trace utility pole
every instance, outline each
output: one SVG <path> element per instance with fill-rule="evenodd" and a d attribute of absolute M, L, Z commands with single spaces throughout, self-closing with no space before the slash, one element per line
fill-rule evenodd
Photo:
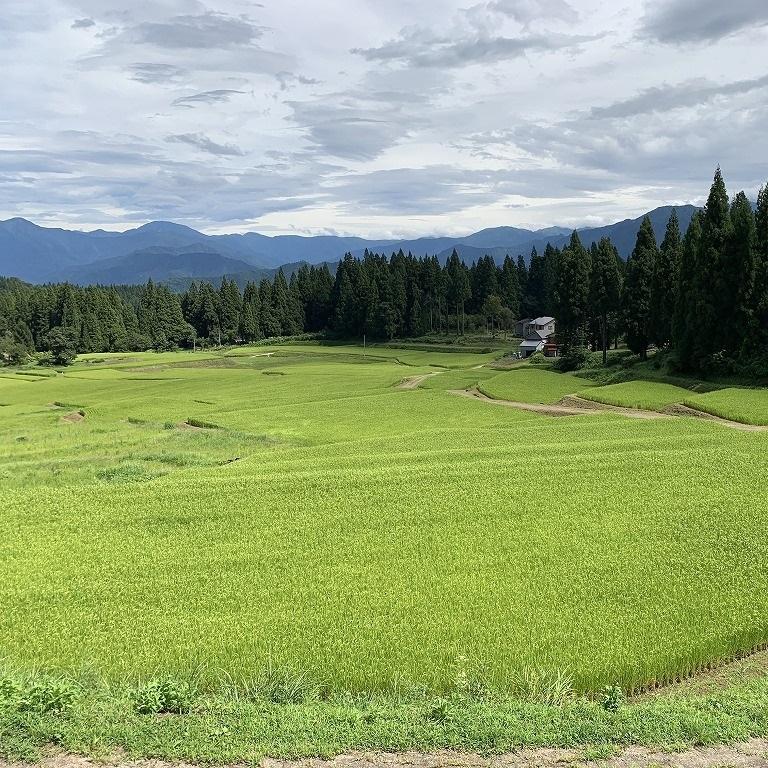
<path fill-rule="evenodd" d="M 363 338 L 364 356 L 365 358 L 366 354 L 366 335 L 364 334 Z"/>

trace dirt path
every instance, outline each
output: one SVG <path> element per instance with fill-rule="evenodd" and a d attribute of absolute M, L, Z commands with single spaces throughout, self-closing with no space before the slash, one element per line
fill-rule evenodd
<path fill-rule="evenodd" d="M 725 419 L 709 413 L 688 407 L 682 404 L 674 404 L 664 408 L 663 413 L 674 416 L 691 417 L 714 422 L 726 427 L 743 431 L 752 432 L 768 431 L 768 427 L 756 425 L 752 425 Z"/>
<path fill-rule="evenodd" d="M 441 751 L 430 753 L 408 752 L 397 753 L 353 752 L 330 759 L 313 758 L 300 760 L 262 759 L 259 764 L 264 768 L 577 768 L 584 766 L 607 768 L 727 768 L 766 768 L 768 764 L 768 740 L 754 739 L 734 745 L 695 748 L 675 753 L 661 752 L 639 747 L 631 747 L 605 759 L 595 759 L 589 752 L 582 749 L 524 749 L 517 752 L 490 756 L 449 751 Z M 190 763 L 172 763 L 159 760 L 90 760 L 79 756 L 59 755 L 45 758 L 37 764 L 38 768 L 192 768 Z M 11 764 L 0 760 L 0 768 L 22 768 L 22 764 Z M 230 768 L 243 768 L 241 764 Z"/>
<path fill-rule="evenodd" d="M 590 410 L 602 412 L 614 412 L 631 418 L 644 419 L 656 419 L 665 418 L 669 415 L 654 411 L 627 407 L 610 405 L 590 400 L 573 395 L 570 395 L 560 399 L 559 404 L 569 407 L 574 407 L 583 410 Z"/>
<path fill-rule="evenodd" d="M 721 418 L 705 412 L 696 410 L 680 404 L 671 405 L 660 411 L 645 410 L 611 405 L 589 400 L 573 395 L 566 396 L 554 405 L 527 403 L 490 398 L 475 388 L 467 390 L 448 390 L 451 394 L 478 400 L 490 404 L 554 416 L 595 415 L 608 412 L 642 420 L 651 420 L 678 417 L 690 417 L 706 420 L 730 428 L 748 432 L 759 432 L 768 431 L 768 427 L 746 424 Z"/>
<path fill-rule="evenodd" d="M 600 404 L 574 397 L 563 398 L 560 402 L 553 404 L 527 403 L 490 398 L 475 388 L 467 390 L 449 390 L 450 394 L 461 396 L 482 401 L 489 404 L 533 412 L 556 417 L 582 415 L 595 416 L 608 410 L 631 418 L 646 419 L 666 418 L 663 414 L 635 409 L 607 406 L 602 408 Z"/>
<path fill-rule="evenodd" d="M 396 387 L 397 389 L 404 390 L 412 390 L 417 388 L 424 381 L 429 378 L 439 375 L 440 371 L 416 376 L 408 377 L 402 380 Z"/>

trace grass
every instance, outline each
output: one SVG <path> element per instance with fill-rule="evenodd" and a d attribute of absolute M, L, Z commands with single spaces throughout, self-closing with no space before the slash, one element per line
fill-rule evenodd
<path fill-rule="evenodd" d="M 718 708 L 704 700 L 678 707 L 654 702 L 616 716 L 570 698 L 617 684 L 628 691 L 673 680 L 768 642 L 768 544 L 764 535 L 764 494 L 755 479 L 768 471 L 767 434 L 739 432 L 693 418 L 638 422 L 612 414 L 556 419 L 451 396 L 447 390 L 475 384 L 503 399 L 551 402 L 585 387 L 584 379 L 530 368 L 499 372 L 477 367 L 489 354 L 414 352 L 407 366 L 396 349 L 375 357 L 354 346 L 284 345 L 266 359 L 253 347 L 231 357 L 132 355 L 130 361 L 86 363 L 39 382 L 0 378 L 0 478 L 4 487 L 0 522 L 0 649 L 15 669 L 46 668 L 93 682 L 64 714 L 41 713 L 34 725 L 0 713 L 0 743 L 7 752 L 16 732 L 20 751 L 53 732 L 75 752 L 118 743 L 132 754 L 201 759 L 249 759 L 253 754 L 324 754 L 357 746 L 389 748 L 450 746 L 472 748 L 621 739 L 711 739 L 765 729 L 766 687 L 756 683 Z M 129 692 L 151 679 L 189 680 L 192 669 L 202 702 L 190 715 L 154 720 L 131 709 Z M 62 423 L 58 403 L 76 403 L 88 416 L 80 423 Z M 403 377 L 437 372 L 415 391 L 396 389 Z M 302 689 L 314 692 L 297 708 L 273 698 L 303 699 Z M 456 357 L 464 367 L 445 369 L 443 355 Z M 182 429 L 193 420 L 219 429 Z M 474 682 L 466 697 L 456 679 Z M 473 673 L 457 675 L 457 660 Z"/>
<path fill-rule="evenodd" d="M 579 396 L 598 402 L 616 406 L 660 411 L 669 405 L 683 402 L 691 396 L 690 391 L 674 385 L 659 382 L 647 381 L 631 381 L 629 382 L 590 388 L 578 392 Z"/>
<path fill-rule="evenodd" d="M 212 763 L 255 763 L 265 756 L 285 757 L 330 756 L 357 749 L 389 751 L 449 749 L 495 753 L 540 746 L 580 748 L 595 760 L 633 743 L 676 751 L 686 746 L 736 742 L 768 735 L 768 684 L 765 678 L 703 696 L 655 698 L 609 710 L 592 700 L 571 699 L 555 705 L 528 698 L 473 696 L 460 687 L 439 698 L 404 690 L 394 694 L 322 694 L 292 678 L 243 693 L 224 686 L 218 690 L 201 690 L 193 679 L 184 683 L 155 677 L 136 686 L 108 687 L 94 679 L 76 680 L 35 675 L 13 688 L 5 677 L 5 702 L 0 695 L 0 753 L 17 760 L 36 760 L 50 744 L 65 752 L 89 754 L 100 760 L 155 758 L 173 761 Z"/>
<path fill-rule="evenodd" d="M 686 397 L 683 402 L 690 407 L 727 419 L 755 425 L 768 426 L 768 390 L 761 389 L 727 388 L 718 391 Z"/>

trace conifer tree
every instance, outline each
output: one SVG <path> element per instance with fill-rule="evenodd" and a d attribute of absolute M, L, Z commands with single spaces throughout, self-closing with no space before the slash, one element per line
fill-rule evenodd
<path fill-rule="evenodd" d="M 517 258 L 516 265 L 520 295 L 520 312 L 526 315 L 527 309 L 525 298 L 527 294 L 528 278 L 528 270 L 523 256 L 520 253 Z"/>
<path fill-rule="evenodd" d="M 753 311 L 753 297 L 756 267 L 756 221 L 751 204 L 743 191 L 736 195 L 731 206 L 730 214 L 731 224 L 730 237 L 725 248 L 725 257 L 721 267 L 720 291 L 717 297 L 719 306 L 721 338 L 720 346 L 731 360 L 735 360 L 745 343 L 745 336 L 751 326 Z"/>
<path fill-rule="evenodd" d="M 752 315 L 746 353 L 762 358 L 764 369 L 768 371 L 768 185 L 760 189 L 757 200 L 757 206 L 755 214 L 756 227 L 755 244 L 755 281 L 752 302 Z"/>
<path fill-rule="evenodd" d="M 272 285 L 266 278 L 261 280 L 259 287 L 259 304 L 260 308 L 259 319 L 259 327 L 264 336 L 268 338 L 281 335 L 281 325 L 273 306 L 272 289 Z"/>
<path fill-rule="evenodd" d="M 545 314 L 546 308 L 546 264 L 543 256 L 539 256 L 535 247 L 534 247 L 531 254 L 528 269 L 528 277 L 525 297 L 523 302 L 524 306 L 524 314 L 533 317 L 538 317 Z"/>
<path fill-rule="evenodd" d="M 557 287 L 557 334 L 566 353 L 585 344 L 589 307 L 589 290 L 591 266 L 589 253 L 582 244 L 577 232 L 573 231 L 569 244 L 560 254 Z"/>
<path fill-rule="evenodd" d="M 621 285 L 616 255 L 617 251 L 609 238 L 603 237 L 596 246 L 592 254 L 589 293 L 590 310 L 597 322 L 601 349 L 603 356 L 603 364 L 607 364 L 607 353 L 609 341 L 609 316 L 619 309 Z"/>
<path fill-rule="evenodd" d="M 455 248 L 446 264 L 447 282 L 447 300 L 456 310 L 456 323 L 457 335 L 464 335 L 464 311 L 465 303 L 471 294 L 469 275 L 466 267 L 460 259 Z"/>
<path fill-rule="evenodd" d="M 543 256 L 544 264 L 544 282 L 545 286 L 544 297 L 544 306 L 543 311 L 545 315 L 552 315 L 555 313 L 557 304 L 557 285 L 559 250 L 548 243 L 545 248 Z"/>
<path fill-rule="evenodd" d="M 513 318 L 517 319 L 520 315 L 521 309 L 521 302 L 519 278 L 518 272 L 515 264 L 511 257 L 507 255 L 504 260 L 499 281 L 500 295 L 503 304 L 510 312 Z"/>
<path fill-rule="evenodd" d="M 701 224 L 702 214 L 696 210 L 683 239 L 680 269 L 678 275 L 676 294 L 677 298 L 673 315 L 672 334 L 674 354 L 678 367 L 684 371 L 689 371 L 693 368 L 696 340 L 696 318 L 697 302 L 694 292 L 698 254 L 700 247 L 702 232 Z"/>
<path fill-rule="evenodd" d="M 651 296 L 652 340 L 659 347 L 665 346 L 672 341 L 672 329 L 682 256 L 682 241 L 677 213 L 673 208 L 667 224 L 666 231 L 655 264 L 652 281 Z"/>
<path fill-rule="evenodd" d="M 724 308 L 720 299 L 720 293 L 723 289 L 724 271 L 726 260 L 726 250 L 732 238 L 729 199 L 721 172 L 718 166 L 701 221 L 701 239 L 698 249 L 692 289 L 696 305 L 695 315 L 696 323 L 694 354 L 696 366 L 701 369 L 707 368 L 714 353 L 722 351 L 721 314 Z"/>
<path fill-rule="evenodd" d="M 260 306 L 258 286 L 249 280 L 244 289 L 242 311 L 240 317 L 240 323 L 239 332 L 242 339 L 247 342 L 253 342 L 262 338 L 261 329 L 259 319 Z"/>
<path fill-rule="evenodd" d="M 241 296 L 237 285 L 234 279 L 230 280 L 224 277 L 221 282 L 219 292 L 219 323 L 224 343 L 230 344 L 235 341 L 239 328 L 241 308 Z"/>
<path fill-rule="evenodd" d="M 630 349 L 640 356 L 642 360 L 647 359 L 647 348 L 651 340 L 652 329 L 651 320 L 651 297 L 653 276 L 658 253 L 655 236 L 650 219 L 647 215 L 643 220 L 638 234 L 635 247 L 627 262 L 626 279 L 624 283 L 623 302 L 624 316 L 627 332 L 627 343 Z"/>

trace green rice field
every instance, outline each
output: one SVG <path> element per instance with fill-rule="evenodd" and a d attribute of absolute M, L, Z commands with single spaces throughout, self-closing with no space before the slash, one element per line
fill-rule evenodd
<path fill-rule="evenodd" d="M 528 403 L 552 404 L 564 397 L 591 386 L 592 382 L 571 374 L 563 374 L 548 370 L 531 367 L 525 367 L 499 373 L 483 381 L 480 390 L 488 396 L 497 399 Z"/>
<path fill-rule="evenodd" d="M 7 373 L 0 377 L 0 656 L 20 668 L 42 665 L 69 671 L 89 670 L 110 680 L 135 680 L 153 674 L 182 676 L 201 667 L 208 678 L 246 679 L 269 665 L 300 670 L 334 691 L 389 691 L 411 685 L 442 692 L 455 680 L 457 659 L 467 659 L 490 686 L 507 690 L 532 670 L 547 676 L 567 675 L 577 691 L 594 691 L 610 683 L 629 689 L 665 682 L 768 642 L 768 498 L 758 479 L 768 475 L 768 432 L 741 432 L 697 419 L 632 420 L 613 413 L 555 418 L 458 397 L 449 390 L 479 385 L 494 398 L 550 403 L 571 392 L 598 396 L 585 379 L 531 368 L 500 372 L 484 367 L 496 353 L 286 345 L 237 349 L 236 354 L 186 353 L 83 356 L 70 370 L 47 377 Z M 725 391 L 693 397 L 698 407 L 723 408 L 731 418 L 759 418 L 763 392 Z M 665 388 L 605 387 L 604 397 L 648 408 L 675 394 Z M 414 390 L 397 387 L 404 378 L 435 373 Z"/>
<path fill-rule="evenodd" d="M 768 390 L 760 389 L 728 388 L 709 393 L 686 397 L 683 403 L 689 406 L 712 414 L 719 417 L 750 424 L 760 425 L 764 426 L 768 425 Z"/>
<path fill-rule="evenodd" d="M 659 411 L 670 405 L 683 402 L 691 397 L 693 393 L 689 390 L 666 383 L 647 381 L 631 381 L 622 383 L 586 389 L 579 392 L 580 397 L 609 405 Z"/>

